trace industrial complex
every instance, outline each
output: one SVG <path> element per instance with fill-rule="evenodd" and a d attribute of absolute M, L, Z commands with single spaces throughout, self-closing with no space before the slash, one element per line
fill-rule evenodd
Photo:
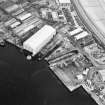
<path fill-rule="evenodd" d="M 45 59 L 48 63 L 50 68 L 53 72 L 59 79 L 67 88 L 68 90 L 72 91 L 76 89 L 81 86 L 84 88 L 99 105 L 105 105 L 105 28 L 105 0 L 43 0 L 39 1 L 35 0 L 0 0 L 0 46 L 5 47 L 9 43 L 21 50 L 21 53 L 27 52 L 26 59 L 31 61 L 36 55 L 38 60 Z"/>

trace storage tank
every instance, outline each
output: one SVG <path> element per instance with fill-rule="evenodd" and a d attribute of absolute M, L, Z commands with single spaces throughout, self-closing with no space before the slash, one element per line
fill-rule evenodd
<path fill-rule="evenodd" d="M 31 52 L 32 52 L 33 56 L 37 54 L 37 53 L 41 51 L 41 50 L 53 37 L 56 33 L 56 29 L 55 29 L 52 27 L 48 25 L 43 26 L 38 32 L 37 32 L 23 43 L 23 48 L 28 51 Z"/>

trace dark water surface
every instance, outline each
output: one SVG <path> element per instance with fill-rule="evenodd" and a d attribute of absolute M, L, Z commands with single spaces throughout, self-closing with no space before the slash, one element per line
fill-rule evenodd
<path fill-rule="evenodd" d="M 6 48 L 4 48 L 0 47 L 0 105 L 97 105 L 89 95 L 81 88 L 71 93 L 65 87 L 58 79 L 50 70 L 48 67 L 48 64 L 44 61 L 36 62 L 38 61 L 30 61 L 32 62 L 27 61 L 23 54 L 20 53 L 19 50 L 14 47 L 10 45 L 7 45 Z"/>

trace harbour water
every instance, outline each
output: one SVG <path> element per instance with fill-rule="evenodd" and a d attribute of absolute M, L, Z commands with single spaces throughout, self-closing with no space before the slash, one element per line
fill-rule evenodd
<path fill-rule="evenodd" d="M 85 90 L 81 87 L 73 92 L 71 93 L 53 73 L 49 68 L 47 62 L 45 61 L 39 61 L 41 62 L 35 61 L 27 61 L 25 57 L 22 53 L 21 54 L 18 48 L 17 50 L 14 46 L 8 45 L 4 48 L 0 47 L 0 105 L 97 105 L 93 99 L 89 96 Z"/>

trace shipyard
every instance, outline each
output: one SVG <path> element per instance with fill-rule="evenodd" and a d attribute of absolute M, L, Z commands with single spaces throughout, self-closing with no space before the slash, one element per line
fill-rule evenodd
<path fill-rule="evenodd" d="M 48 74 L 48 78 L 53 78 L 54 76 L 54 81 L 63 86 L 67 92 L 71 94 L 80 88 L 81 88 L 93 99 L 96 104 L 101 105 L 105 105 L 105 28 L 105 15 L 104 8 L 105 4 L 104 0 L 86 0 L 86 3 L 82 0 L 23 0 L 1 0 L 0 3 L 0 52 L 1 64 L 5 65 L 4 61 L 11 63 L 13 66 L 9 67 L 17 69 L 12 71 L 9 69 L 11 75 L 15 74 L 20 76 L 19 77 L 23 78 L 30 81 L 30 85 L 37 74 L 45 73 L 47 69 Z M 38 85 L 41 89 L 44 85 L 45 81 L 50 82 L 44 79 L 47 77 L 39 77 L 40 79 L 35 82 L 37 83 L 32 85 Z M 30 101 L 29 104 L 27 102 L 22 104 L 16 102 L 16 105 L 36 105 Z M 49 105 L 45 100 L 41 103 L 37 100 L 40 103 L 37 105 Z M 41 80 L 45 80 L 42 87 L 39 85 L 41 84 L 37 82 Z M 41 94 L 46 91 L 47 91 L 47 86 L 43 91 Z M 30 100 L 34 98 L 29 95 Z M 6 67 L 10 66 L 6 63 Z M 49 96 L 46 96 L 50 101 Z M 36 72 L 35 69 L 39 69 Z M 1 105 L 7 105 L 2 103 Z M 9 74 L 7 74 L 7 79 Z M 42 71 L 39 70 L 42 69 Z M 2 73 L 1 76 L 2 78 Z M 37 87 L 38 89 L 41 90 Z M 65 104 L 60 104 L 63 105 Z"/>

